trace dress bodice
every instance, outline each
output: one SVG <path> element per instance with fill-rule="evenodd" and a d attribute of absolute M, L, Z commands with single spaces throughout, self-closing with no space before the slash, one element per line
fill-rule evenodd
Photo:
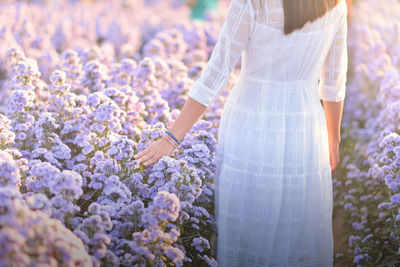
<path fill-rule="evenodd" d="M 241 55 L 242 63 L 241 76 L 249 79 L 270 82 L 291 82 L 319 80 L 318 93 L 320 99 L 336 102 L 344 99 L 348 59 L 347 50 L 347 8 L 345 0 L 341 0 L 338 5 L 331 9 L 326 14 L 312 22 L 307 22 L 304 27 L 287 35 L 283 34 L 284 20 L 282 0 L 265 0 L 263 10 L 259 6 L 260 0 L 232 0 L 217 42 L 209 61 L 202 74 L 188 93 L 189 96 L 208 107 L 225 87 L 230 74 Z"/>

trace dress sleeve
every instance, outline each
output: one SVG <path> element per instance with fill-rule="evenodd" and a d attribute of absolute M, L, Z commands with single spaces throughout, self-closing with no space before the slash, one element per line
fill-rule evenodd
<path fill-rule="evenodd" d="M 320 99 L 332 102 L 338 102 L 344 100 L 345 96 L 348 64 L 347 37 L 347 7 L 345 1 L 341 0 L 342 9 L 340 20 L 336 28 L 336 33 L 323 65 L 320 77 L 320 81 L 318 91 L 319 97 Z"/>
<path fill-rule="evenodd" d="M 234 67 L 238 61 L 242 52 L 246 47 L 250 37 L 250 21 L 251 15 L 250 0 L 232 0 L 229 7 L 225 20 L 223 24 L 216 44 L 213 50 L 209 60 L 205 68 L 200 76 L 189 91 L 187 95 L 207 107 L 214 102 L 215 99 L 226 86 L 230 75 Z"/>

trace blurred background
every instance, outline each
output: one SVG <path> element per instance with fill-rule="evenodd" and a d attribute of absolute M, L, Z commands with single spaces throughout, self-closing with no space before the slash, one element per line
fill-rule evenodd
<path fill-rule="evenodd" d="M 121 145 L 115 139 L 117 134 L 127 138 L 127 155 L 142 149 L 148 140 L 158 137 L 162 127 L 167 126 L 176 118 L 186 99 L 186 94 L 205 67 L 214 47 L 230 1 L 176 0 L 84 0 L 80 1 L 54 0 L 11 1 L 3 0 L 0 4 L 0 149 L 13 147 L 12 155 L 17 159 L 23 185 L 37 161 L 49 162 L 58 168 L 77 170 L 86 179 L 99 180 L 96 165 L 99 159 L 91 151 L 99 146 L 96 134 L 107 140 L 102 151 L 119 151 Z M 400 267 L 400 0 L 347 0 L 349 13 L 348 36 L 349 66 L 345 105 L 342 124 L 341 165 L 333 175 L 334 211 L 335 267 L 352 266 Z M 201 183 L 185 184 L 178 193 L 189 212 L 181 214 L 187 221 L 175 224 L 181 229 L 182 243 L 175 244 L 199 265 L 215 266 L 215 231 L 212 214 L 213 159 L 220 117 L 224 103 L 240 72 L 239 61 L 225 89 L 204 113 L 203 118 L 189 135 L 179 156 L 191 164 L 201 177 Z M 147 204 L 149 191 L 156 191 L 170 181 L 154 182 L 154 178 L 161 173 L 135 169 L 133 174 L 130 158 L 123 162 L 118 174 L 122 181 L 112 180 L 123 189 L 123 183 Z M 111 243 L 97 245 L 101 238 L 81 238 L 84 242 L 96 244 L 87 251 L 97 260 L 107 262 L 104 251 L 128 265 L 134 263 L 128 248 L 119 247 L 127 238 L 125 233 L 103 231 Z M 95 186 L 110 188 L 100 182 L 91 187 L 86 184 L 80 186 L 86 194 L 65 201 L 72 208 L 77 202 L 85 212 L 89 203 L 112 203 L 116 201 L 114 187 L 99 194 Z M 118 208 L 107 210 L 116 226 L 124 232 L 131 217 L 119 204 Z M 99 104 L 112 103 L 114 110 L 111 115 L 112 122 L 93 123 L 93 114 L 103 114 Z M 76 229 L 87 214 L 71 213 L 66 208 L 69 221 L 65 225 L 70 229 Z M 56 218 L 60 212 L 58 203 L 45 205 L 33 204 L 35 211 L 48 207 Z M 49 142 L 41 140 L 43 131 L 57 135 Z M 190 185 L 203 194 L 195 200 Z M 167 259 L 158 249 L 154 254 L 157 259 Z M 105 152 L 104 160 L 114 160 L 114 154 Z M 0 192 L 7 178 L 0 173 Z M 47 112 L 51 112 L 59 124 L 55 127 Z M 36 187 L 28 188 L 21 185 L 20 191 L 34 191 Z M 0 235 L 10 232 L 4 229 L 0 219 Z M 47 197 L 56 198 L 50 189 L 46 189 Z M 131 228 L 127 233 L 144 230 Z M 89 166 L 89 171 L 81 171 L 85 168 L 83 162 Z M 170 178 L 169 168 L 164 173 Z M 23 163 L 28 157 L 31 163 Z M 185 170 L 192 175 L 193 169 Z M 71 158 L 65 161 L 64 154 Z M 29 242 L 20 246 L 29 247 Z"/>

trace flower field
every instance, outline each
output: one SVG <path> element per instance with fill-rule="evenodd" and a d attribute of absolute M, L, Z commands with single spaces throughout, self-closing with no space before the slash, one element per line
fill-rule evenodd
<path fill-rule="evenodd" d="M 357 1 L 350 26 L 348 43 L 350 56 L 350 70 L 342 124 L 344 156 L 342 161 L 342 165 L 345 175 L 334 180 L 335 196 L 339 199 L 338 206 L 344 210 L 345 221 L 350 227 L 348 234 L 348 243 L 353 264 L 357 266 L 400 266 L 400 135 L 400 41 L 398 37 L 400 33 L 400 1 L 390 0 L 383 2 L 371 0 Z"/>
<path fill-rule="evenodd" d="M 240 63 L 233 72 L 227 87 L 187 134 L 176 152 L 170 157 L 163 157 L 155 164 L 143 168 L 133 157 L 162 135 L 178 115 L 187 97 L 187 93 L 204 68 L 217 40 L 223 16 L 212 15 L 204 22 L 190 21 L 189 10 L 180 6 L 179 1 L 117 0 L 113 1 L 38 3 L 6 1 L 0 4 L 0 266 L 28 266 L 34 263 L 51 266 L 217 266 L 215 256 L 214 175 L 218 125 L 224 102 L 239 73 Z M 344 211 L 344 221 L 350 229 L 346 234 L 348 249 L 343 257 L 356 266 L 400 266 L 400 109 L 400 2 L 396 0 L 360 0 L 355 4 L 349 31 L 350 67 L 342 126 L 342 163 L 334 181 L 336 208 Z"/>

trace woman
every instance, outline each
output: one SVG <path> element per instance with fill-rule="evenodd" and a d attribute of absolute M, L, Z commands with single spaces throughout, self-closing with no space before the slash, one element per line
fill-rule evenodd
<path fill-rule="evenodd" d="M 347 9 L 345 0 L 232 0 L 216 46 L 203 73 L 188 93 L 189 97 L 184 105 L 181 113 L 170 129 L 170 135 L 180 140 L 225 87 L 230 73 L 243 51 L 240 77 L 230 93 L 222 112 L 218 134 L 218 144 L 216 157 L 217 169 L 215 176 L 215 207 L 218 233 L 217 248 L 217 259 L 219 266 L 332 266 L 333 256 L 332 215 L 332 174 L 339 162 L 340 128 L 345 90 L 348 60 L 347 53 Z M 145 165 L 154 164 L 162 155 L 172 155 L 173 141 L 167 134 L 134 157 Z"/>

